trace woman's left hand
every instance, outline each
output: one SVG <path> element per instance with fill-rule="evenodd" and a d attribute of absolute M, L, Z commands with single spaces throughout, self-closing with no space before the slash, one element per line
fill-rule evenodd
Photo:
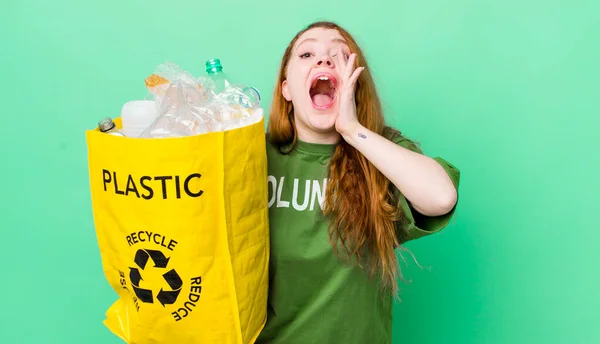
<path fill-rule="evenodd" d="M 351 130 L 359 125 L 356 112 L 355 91 L 356 82 L 360 74 L 364 69 L 364 67 L 355 68 L 356 54 L 352 53 L 347 60 L 343 51 L 339 51 L 336 55 L 336 67 L 340 76 L 341 80 L 338 80 L 338 104 L 339 112 L 335 124 L 335 128 L 337 132 L 344 136 L 350 133 Z"/>

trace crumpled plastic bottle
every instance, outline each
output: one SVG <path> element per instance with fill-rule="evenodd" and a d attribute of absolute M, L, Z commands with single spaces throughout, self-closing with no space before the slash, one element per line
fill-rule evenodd
<path fill-rule="evenodd" d="M 211 132 L 211 126 L 217 119 L 215 115 L 207 105 L 208 104 L 202 94 L 195 85 L 186 82 L 182 80 L 176 80 L 171 83 L 162 96 L 160 103 L 157 103 L 158 111 L 158 115 L 154 122 L 140 134 L 140 138 L 159 138 L 178 137 L 196 135 Z"/>

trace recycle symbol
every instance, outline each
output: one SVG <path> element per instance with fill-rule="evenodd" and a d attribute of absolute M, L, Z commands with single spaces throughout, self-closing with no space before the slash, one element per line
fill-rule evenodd
<path fill-rule="evenodd" d="M 163 307 L 167 304 L 173 304 L 177 299 L 182 287 L 183 283 L 180 277 L 173 268 L 162 275 L 164 279 L 170 288 L 170 290 L 164 290 L 161 288 L 156 295 L 156 300 L 161 303 Z M 166 269 L 170 258 L 166 258 L 161 251 L 145 249 L 139 249 L 136 253 L 134 261 L 141 270 L 144 270 L 147 264 L 150 258 L 154 264 L 154 268 Z M 139 300 L 145 303 L 154 303 L 153 291 L 149 289 L 143 289 L 140 285 L 140 283 L 143 279 L 141 274 L 137 267 L 130 267 L 130 280 L 135 293 Z"/>

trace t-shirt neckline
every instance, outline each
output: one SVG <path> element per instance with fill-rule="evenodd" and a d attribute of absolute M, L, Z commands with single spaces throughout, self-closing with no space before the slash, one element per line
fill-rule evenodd
<path fill-rule="evenodd" d="M 318 154 L 329 155 L 333 154 L 338 144 L 332 144 L 314 143 L 303 141 L 297 138 L 294 149 L 305 152 L 310 153 Z"/>

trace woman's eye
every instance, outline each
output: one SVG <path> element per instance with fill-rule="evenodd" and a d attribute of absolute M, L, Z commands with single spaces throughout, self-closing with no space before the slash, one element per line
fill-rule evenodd
<path fill-rule="evenodd" d="M 308 58 L 312 55 L 311 54 L 307 52 L 307 53 L 302 54 L 301 53 L 300 58 Z"/>

